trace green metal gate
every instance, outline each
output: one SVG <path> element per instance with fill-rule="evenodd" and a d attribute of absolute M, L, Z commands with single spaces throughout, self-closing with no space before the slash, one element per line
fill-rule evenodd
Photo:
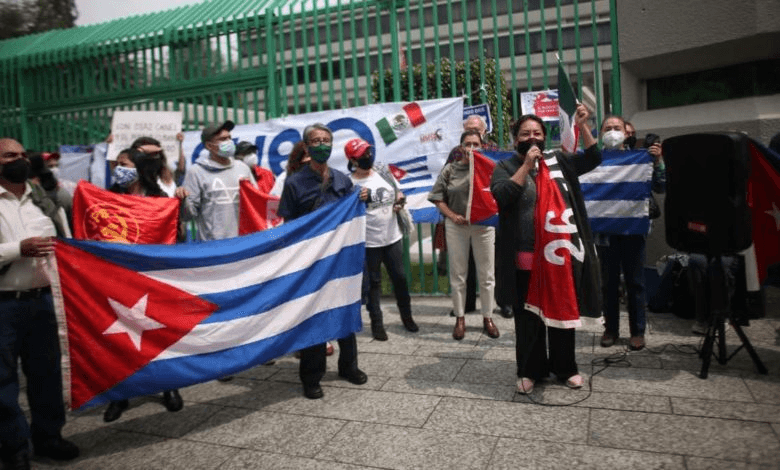
<path fill-rule="evenodd" d="M 418 0 L 329 1 L 277 0 L 208 0 L 197 4 L 157 13 L 135 16 L 99 24 L 0 41 L 0 134 L 20 139 L 28 149 L 55 150 L 60 144 L 87 144 L 101 141 L 108 135 L 113 110 L 181 110 L 184 116 L 184 130 L 195 130 L 214 120 L 230 119 L 242 125 L 297 113 L 352 107 L 378 102 L 463 96 L 467 105 L 489 102 L 494 116 L 494 139 L 502 148 L 511 145 L 507 129 L 511 120 L 521 115 L 520 93 L 556 87 L 556 54 L 561 58 L 583 101 L 594 109 L 597 122 L 606 112 L 621 113 L 615 0 Z M 415 278 L 419 278 L 422 291 L 434 293 L 444 289 L 436 281 L 427 289 L 423 261 L 423 230 L 419 229 Z"/>

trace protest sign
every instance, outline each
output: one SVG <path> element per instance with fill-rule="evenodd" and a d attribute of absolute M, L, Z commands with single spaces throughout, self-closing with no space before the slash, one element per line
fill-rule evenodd
<path fill-rule="evenodd" d="M 121 150 L 128 148 L 139 137 L 152 137 L 160 141 L 166 156 L 168 166 L 173 170 L 179 157 L 179 144 L 176 138 L 177 133 L 181 132 L 182 126 L 182 113 L 178 111 L 115 111 L 113 114 L 111 130 L 113 139 L 109 145 L 106 160 L 114 161 Z"/>

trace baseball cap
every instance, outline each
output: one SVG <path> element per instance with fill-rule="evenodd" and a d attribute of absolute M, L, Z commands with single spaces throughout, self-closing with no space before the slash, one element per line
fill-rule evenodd
<path fill-rule="evenodd" d="M 59 160 L 60 158 L 60 154 L 56 152 L 44 152 L 40 154 L 42 156 L 44 161 L 48 161 L 52 159 Z"/>
<path fill-rule="evenodd" d="M 238 155 L 244 155 L 250 153 L 257 152 L 258 147 L 250 142 L 246 141 L 241 141 L 236 145 L 236 149 L 235 154 Z"/>
<path fill-rule="evenodd" d="M 361 158 L 366 150 L 372 146 L 369 143 L 362 139 L 358 138 L 355 138 L 348 141 L 345 145 L 344 150 L 347 158 L 353 160 Z"/>
<path fill-rule="evenodd" d="M 235 126 L 234 122 L 228 120 L 221 123 L 213 123 L 206 126 L 203 130 L 201 135 L 201 139 L 204 143 L 212 139 L 212 138 L 223 130 L 231 131 Z"/>

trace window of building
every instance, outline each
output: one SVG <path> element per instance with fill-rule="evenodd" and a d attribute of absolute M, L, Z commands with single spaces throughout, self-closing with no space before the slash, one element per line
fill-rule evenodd
<path fill-rule="evenodd" d="M 647 87 L 648 109 L 657 109 L 701 103 L 757 96 L 762 96 L 780 93 L 780 82 L 777 78 L 780 74 L 780 59 L 770 59 L 708 70 L 648 80 Z"/>

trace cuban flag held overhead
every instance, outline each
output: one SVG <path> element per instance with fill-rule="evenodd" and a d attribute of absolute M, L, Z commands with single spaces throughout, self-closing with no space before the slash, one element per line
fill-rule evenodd
<path fill-rule="evenodd" d="M 579 177 L 592 232 L 612 234 L 648 234 L 650 225 L 649 214 L 649 200 L 651 196 L 652 166 L 652 156 L 644 149 L 633 151 L 602 151 L 602 163 L 595 169 Z"/>
<path fill-rule="evenodd" d="M 345 336 L 362 328 L 360 314 L 361 286 L 365 248 L 365 205 L 354 193 L 312 213 L 270 230 L 232 239 L 177 245 L 137 245 L 90 241 L 66 240 L 57 241 L 51 275 L 63 354 L 63 378 L 69 404 L 74 409 L 190 385 L 233 374 L 288 353 Z"/>

